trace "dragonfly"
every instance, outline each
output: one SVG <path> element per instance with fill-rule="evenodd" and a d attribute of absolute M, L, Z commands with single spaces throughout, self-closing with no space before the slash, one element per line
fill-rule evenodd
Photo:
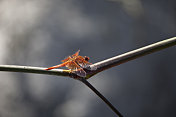
<path fill-rule="evenodd" d="M 63 63 L 61 64 L 47 68 L 46 70 L 49 70 L 61 67 L 66 67 L 70 70 L 77 75 L 82 77 L 86 77 L 86 71 L 83 69 L 90 70 L 96 70 L 96 67 L 91 67 L 89 66 L 93 63 L 88 62 L 90 58 L 86 56 L 80 56 L 79 54 L 80 50 L 79 49 L 76 53 L 70 56 L 69 56 L 65 59 L 61 61 Z"/>

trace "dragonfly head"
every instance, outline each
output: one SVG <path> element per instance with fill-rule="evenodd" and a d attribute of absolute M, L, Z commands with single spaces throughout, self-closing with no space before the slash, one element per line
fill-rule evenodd
<path fill-rule="evenodd" d="M 89 61 L 90 58 L 86 56 L 84 57 L 85 61 Z"/>

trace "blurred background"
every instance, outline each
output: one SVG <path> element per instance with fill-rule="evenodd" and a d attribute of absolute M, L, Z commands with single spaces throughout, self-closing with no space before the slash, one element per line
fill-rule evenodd
<path fill-rule="evenodd" d="M 23 65 L 41 67 L 49 67 L 61 63 L 60 61 L 80 49 L 81 55 L 90 57 L 90 62 L 94 63 L 152 43 L 160 41 L 171 37 L 176 36 L 176 0 L 86 0 L 0 0 L 0 64 L 17 65 Z M 176 117 L 176 75 L 175 68 L 176 52 L 176 47 L 172 47 L 137 59 L 105 71 L 95 76 L 88 80 L 94 86 L 126 117 Z M 4 72 L 0 72 L 0 116 L 3 117 L 90 117 L 115 117 L 116 115 L 92 91 L 80 82 L 66 77 L 61 77 L 45 75 Z"/>

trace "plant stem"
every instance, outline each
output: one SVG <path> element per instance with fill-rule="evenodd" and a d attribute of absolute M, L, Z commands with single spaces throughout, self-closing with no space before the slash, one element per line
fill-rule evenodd
<path fill-rule="evenodd" d="M 87 74 L 86 79 L 87 79 L 96 74 L 102 71 L 110 68 L 121 64 L 129 61 L 140 57 L 154 52 L 157 51 L 170 47 L 176 45 L 176 37 L 172 37 L 174 38 L 167 39 L 150 45 L 134 50 L 117 56 L 101 61 L 91 65 L 89 66 L 92 67 L 96 66 L 97 69 L 92 71 L 88 73 Z M 4 71 L 19 72 L 31 73 L 44 74 L 53 75 L 64 76 L 68 76 L 74 78 L 78 78 L 80 77 L 71 72 L 70 71 L 70 70 L 57 69 L 53 70 L 48 70 L 50 71 L 44 70 L 47 68 L 35 67 L 26 66 L 8 65 L 0 65 L 0 71 Z"/>
<path fill-rule="evenodd" d="M 37 67 L 27 66 L 10 65 L 0 65 L 0 71 L 4 71 L 17 72 L 33 73 L 42 74 L 52 75 L 65 76 L 70 76 L 71 74 L 69 70 L 57 69 L 51 70 L 49 71 L 45 70 L 46 68 Z"/>
<path fill-rule="evenodd" d="M 175 37 L 168 39 L 140 48 L 126 53 L 110 58 L 99 62 L 89 66 L 92 67 L 97 67 L 97 69 L 95 70 L 93 70 L 88 73 L 87 74 L 86 78 L 89 78 L 97 73 L 110 68 L 121 64 L 148 54 L 170 47 L 176 45 L 176 37 Z M 107 99 L 90 84 L 85 78 L 81 78 L 75 74 L 71 72 L 70 71 L 70 70 L 57 69 L 48 71 L 44 69 L 46 69 L 47 68 L 35 67 L 26 66 L 8 65 L 0 65 L 0 71 L 4 71 L 19 72 L 31 73 L 44 74 L 62 76 L 68 76 L 77 79 L 81 81 L 87 86 L 95 93 L 111 108 L 119 117 L 123 117 L 120 113 Z"/>
<path fill-rule="evenodd" d="M 123 117 L 121 113 L 107 100 L 97 89 L 96 91 L 96 87 L 95 89 L 85 78 L 79 78 L 81 79 L 77 79 L 79 80 L 85 84 L 87 86 L 95 93 L 111 108 L 112 112 L 113 110 L 119 117 Z"/>
<path fill-rule="evenodd" d="M 97 73 L 110 68 L 121 64 L 129 61 L 140 57 L 157 51 L 170 47 L 176 45 L 176 37 L 172 37 L 174 38 L 167 39 L 150 45 L 134 50 L 117 56 L 101 61 L 96 63 L 92 65 L 90 65 L 90 67 L 94 67 L 94 66 L 98 68 L 95 71 L 91 72 L 91 73 L 88 78 L 92 76 Z"/>

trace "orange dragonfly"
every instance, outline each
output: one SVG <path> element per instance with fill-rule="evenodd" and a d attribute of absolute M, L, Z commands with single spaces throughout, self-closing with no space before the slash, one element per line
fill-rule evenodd
<path fill-rule="evenodd" d="M 58 65 L 47 68 L 46 70 L 49 70 L 61 67 L 65 67 L 64 66 L 71 70 L 71 72 L 72 72 L 78 75 L 78 76 L 85 77 L 86 77 L 86 73 L 84 69 L 92 70 L 96 70 L 96 67 L 90 68 L 91 63 L 87 62 L 89 61 L 89 57 L 86 56 L 82 57 L 84 56 L 79 56 L 79 54 L 80 50 L 79 50 L 74 54 L 61 61 L 62 62 L 64 63 Z"/>

